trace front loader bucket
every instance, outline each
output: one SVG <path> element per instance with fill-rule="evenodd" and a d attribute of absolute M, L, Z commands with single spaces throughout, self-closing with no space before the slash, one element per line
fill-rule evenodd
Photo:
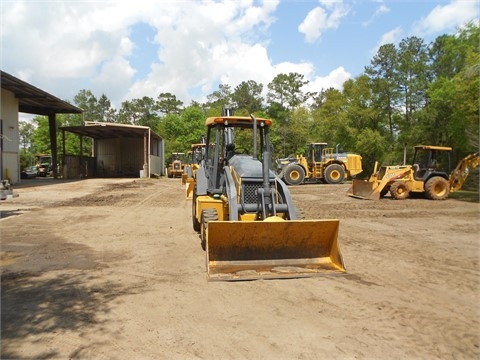
<path fill-rule="evenodd" d="M 310 277 L 321 275 L 344 273 L 345 269 L 338 243 L 339 220 L 294 220 L 266 221 L 212 221 L 208 222 L 206 247 L 207 257 L 207 274 L 209 280 L 225 280 L 230 281 L 275 278 L 287 278 Z"/>
<path fill-rule="evenodd" d="M 195 185 L 195 180 L 191 178 L 188 178 L 186 181 L 185 189 L 186 191 L 186 199 L 190 199 L 193 197 L 193 193 Z"/>
<path fill-rule="evenodd" d="M 363 199 L 378 200 L 380 199 L 380 189 L 377 182 L 373 182 L 365 180 L 361 180 L 353 179 L 352 181 L 352 185 L 347 192 L 347 195 L 354 197 Z"/>

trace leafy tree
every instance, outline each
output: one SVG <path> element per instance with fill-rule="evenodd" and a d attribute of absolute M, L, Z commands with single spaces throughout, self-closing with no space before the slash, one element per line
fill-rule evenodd
<path fill-rule="evenodd" d="M 231 86 L 227 84 L 219 84 L 219 90 L 214 91 L 213 93 L 207 96 L 207 103 L 205 104 L 206 112 L 209 116 L 217 116 L 222 114 L 222 108 L 232 106 L 232 93 Z"/>
<path fill-rule="evenodd" d="M 304 103 L 307 97 L 301 90 L 304 85 L 308 84 L 308 81 L 304 80 L 304 75 L 297 73 L 290 73 L 288 74 L 278 74 L 267 86 L 268 90 L 267 95 L 268 114 L 272 118 L 277 120 L 279 125 L 277 129 L 282 139 L 283 155 L 285 156 L 295 151 L 295 144 L 287 143 L 291 133 L 292 134 L 299 130 L 291 125 L 291 115 L 293 110 Z"/>
<path fill-rule="evenodd" d="M 82 125 L 84 119 L 88 121 L 116 122 L 116 111 L 112 107 L 110 101 L 105 94 L 102 94 L 98 100 L 91 91 L 83 89 L 74 97 L 74 104 L 83 110 L 83 114 L 78 117 L 77 121 L 70 121 L 70 126 L 77 126 Z"/>
<path fill-rule="evenodd" d="M 400 90 L 402 94 L 402 100 L 404 111 L 404 121 L 403 132 L 407 134 L 409 127 L 415 123 L 415 112 L 426 105 L 426 92 L 428 85 L 429 72 L 428 63 L 428 55 L 427 48 L 423 40 L 417 37 L 410 37 L 401 41 L 399 45 L 397 70 Z"/>
<path fill-rule="evenodd" d="M 167 114 L 174 114 L 179 115 L 182 111 L 183 105 L 182 101 L 177 99 L 176 96 L 168 92 L 166 93 L 162 93 L 158 96 L 157 105 L 158 111 L 162 114 L 166 115 Z"/>
<path fill-rule="evenodd" d="M 313 120 L 313 124 L 311 129 L 311 133 L 314 141 L 327 142 L 330 144 L 339 143 L 343 143 L 342 139 L 339 138 L 338 132 L 341 127 L 347 127 L 345 110 L 346 100 L 342 92 L 333 88 L 331 88 L 324 91 L 323 94 L 324 99 L 322 105 L 312 112 Z"/>
<path fill-rule="evenodd" d="M 96 108 L 98 109 L 98 115 L 99 117 L 97 121 L 100 121 L 113 123 L 117 121 L 117 115 L 115 110 L 111 105 L 111 104 L 110 100 L 106 97 L 105 93 L 104 95 L 103 93 L 98 101 Z"/>
<path fill-rule="evenodd" d="M 165 137 L 166 145 L 166 154 L 174 152 L 185 152 L 189 150 L 192 143 L 198 143 L 203 135 L 205 135 L 205 115 L 202 109 L 197 106 L 189 106 L 183 110 L 181 115 L 167 114 L 161 123 L 158 129 L 160 134 Z"/>
<path fill-rule="evenodd" d="M 150 97 L 145 96 L 140 99 L 135 99 L 128 101 L 124 101 L 119 112 L 118 117 L 119 122 L 125 124 L 129 124 L 143 126 L 148 126 L 154 130 L 157 126 L 159 121 L 159 117 L 157 113 L 158 109 L 157 103 Z"/>
<path fill-rule="evenodd" d="M 388 124 L 390 136 L 390 140 L 393 142 L 398 126 L 395 120 L 395 114 L 399 113 L 398 103 L 400 99 L 400 94 L 398 86 L 398 77 L 396 68 L 398 59 L 398 55 L 397 50 L 393 44 L 385 44 L 380 47 L 377 53 L 373 58 L 370 65 L 365 68 L 365 74 L 369 76 L 372 83 L 371 85 L 374 97 L 372 105 L 380 118 L 385 117 Z"/>
<path fill-rule="evenodd" d="M 32 141 L 35 130 L 34 126 L 31 122 L 27 121 L 19 121 L 19 129 L 20 151 L 20 165 L 22 169 L 26 168 L 34 164 L 34 155 L 35 151 L 33 147 Z"/>
<path fill-rule="evenodd" d="M 263 90 L 263 85 L 259 84 L 252 80 L 241 82 L 234 90 L 232 96 L 232 100 L 236 107 L 237 111 L 244 111 L 245 115 L 253 113 L 262 110 L 262 106 L 263 100 L 261 94 Z"/>

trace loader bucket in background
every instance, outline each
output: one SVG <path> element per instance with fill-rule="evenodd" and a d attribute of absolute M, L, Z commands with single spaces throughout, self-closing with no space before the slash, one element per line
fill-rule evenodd
<path fill-rule="evenodd" d="M 225 280 L 229 281 L 277 278 L 289 278 L 310 277 L 322 275 L 344 273 L 345 269 L 338 243 L 339 220 L 283 220 L 279 221 L 212 221 L 208 223 L 207 234 L 207 274 L 209 280 Z"/>
<path fill-rule="evenodd" d="M 347 192 L 347 195 L 354 197 L 363 199 L 378 200 L 380 199 L 380 189 L 377 182 L 374 182 L 365 180 L 361 180 L 353 179 L 352 181 L 352 185 Z"/>

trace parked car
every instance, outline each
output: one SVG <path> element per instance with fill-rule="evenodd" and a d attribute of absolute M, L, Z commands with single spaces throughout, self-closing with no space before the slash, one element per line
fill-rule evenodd
<path fill-rule="evenodd" d="M 38 171 L 36 166 L 32 166 L 29 168 L 25 168 L 21 173 L 21 179 L 28 179 L 35 178 L 37 175 L 37 171 Z"/>

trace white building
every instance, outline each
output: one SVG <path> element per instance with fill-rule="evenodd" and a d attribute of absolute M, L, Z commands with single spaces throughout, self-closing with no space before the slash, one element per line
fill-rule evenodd
<path fill-rule="evenodd" d="M 19 138 L 19 113 L 24 113 L 48 116 L 49 120 L 51 147 L 51 153 L 53 161 L 53 168 L 57 169 L 57 163 L 56 122 L 55 118 L 57 113 L 83 113 L 82 109 L 70 104 L 1 70 L 0 77 L 1 88 L 0 103 L 0 180 L 4 179 L 8 180 L 12 184 L 20 184 Z M 55 172 L 54 177 L 58 176 Z"/>

